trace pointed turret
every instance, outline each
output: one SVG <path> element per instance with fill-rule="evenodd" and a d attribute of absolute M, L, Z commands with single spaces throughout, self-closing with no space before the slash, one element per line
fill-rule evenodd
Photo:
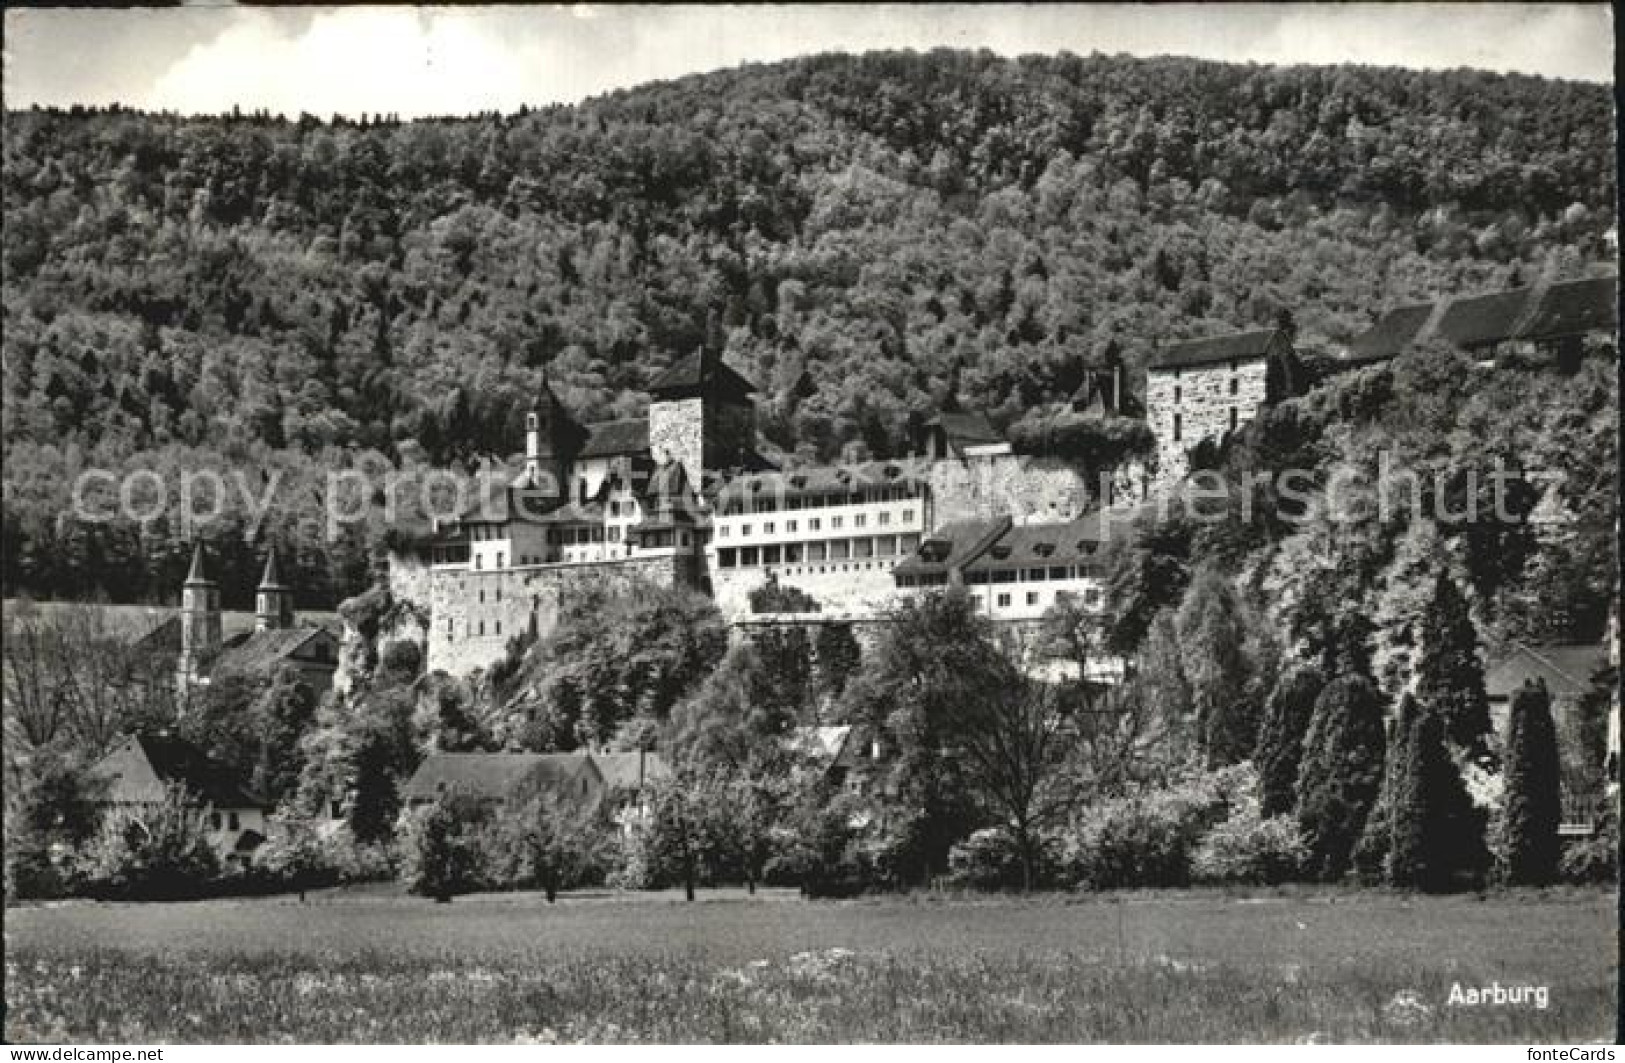
<path fill-rule="evenodd" d="M 217 583 L 208 576 L 206 554 L 201 541 L 196 541 L 189 571 L 181 590 L 180 628 L 181 632 L 181 653 L 177 663 L 178 683 L 183 696 L 202 676 L 206 662 L 219 650 L 222 638 L 222 621 Z"/>
<path fill-rule="evenodd" d="M 585 436 L 584 431 L 552 389 L 544 369 L 540 386 L 526 415 L 526 453 L 525 476 L 526 485 L 552 495 L 561 495 L 570 480 L 570 473 Z"/>
<path fill-rule="evenodd" d="M 260 583 L 256 593 L 256 631 L 287 629 L 292 626 L 294 619 L 292 590 L 281 581 L 276 551 L 273 545 L 268 551 L 267 558 Z"/>

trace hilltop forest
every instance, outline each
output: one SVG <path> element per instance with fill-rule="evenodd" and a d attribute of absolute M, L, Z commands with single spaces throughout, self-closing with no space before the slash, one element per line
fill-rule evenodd
<path fill-rule="evenodd" d="M 760 387 L 763 437 L 789 461 L 902 451 L 908 416 L 955 399 L 1007 430 L 1075 389 L 1084 370 L 1116 351 L 1138 369 L 1160 342 L 1270 323 L 1290 310 L 1305 349 L 1335 345 L 1395 303 L 1585 272 L 1614 216 L 1612 101 L 1606 87 L 1466 71 L 1241 66 L 1173 59 L 935 53 L 817 57 L 648 85 L 567 107 L 415 122 L 238 113 L 205 119 L 114 110 L 8 112 L 4 129 L 4 591 L 150 602 L 173 596 L 187 559 L 176 519 L 95 524 L 59 520 L 82 469 L 152 469 L 172 495 L 182 469 L 242 470 L 256 492 L 275 482 L 275 504 L 259 535 L 276 538 L 305 605 L 325 605 L 360 590 L 387 522 L 380 508 L 330 543 L 321 520 L 322 483 L 329 470 L 460 468 L 517 449 L 523 410 L 543 374 L 584 420 L 638 415 L 649 377 L 701 343 L 712 343 Z M 249 601 L 258 545 L 244 505 L 208 526 L 228 607 Z M 1552 452 L 1609 416 L 1611 384 L 1592 372 L 1559 438 L 1530 406 L 1523 430 Z M 1450 410 L 1428 409 L 1416 454 L 1452 449 Z M 1543 401 L 1567 402 L 1565 387 L 1541 385 Z M 1403 405 L 1364 420 L 1400 423 Z"/>

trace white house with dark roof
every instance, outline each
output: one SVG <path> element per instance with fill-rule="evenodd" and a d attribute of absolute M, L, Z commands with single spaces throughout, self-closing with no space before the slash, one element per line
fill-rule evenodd
<path fill-rule="evenodd" d="M 265 839 L 271 804 L 251 792 L 233 773 L 190 743 L 166 732 L 129 736 L 93 766 L 89 773 L 107 787 L 101 798 L 105 810 L 139 819 L 161 807 L 175 788 L 185 793 L 201 817 L 208 840 L 223 858 L 245 861 Z"/>

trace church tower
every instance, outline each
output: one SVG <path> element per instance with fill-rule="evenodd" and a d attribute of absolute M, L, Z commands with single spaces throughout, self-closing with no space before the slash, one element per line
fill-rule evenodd
<path fill-rule="evenodd" d="M 705 482 L 704 473 L 749 468 L 755 453 L 755 412 L 752 398 L 755 388 L 749 381 L 722 361 L 719 351 L 708 345 L 672 366 L 650 383 L 651 400 L 648 417 L 649 449 L 656 462 L 677 461 L 682 464 L 690 485 L 698 491 Z"/>
<path fill-rule="evenodd" d="M 550 387 L 544 375 L 540 390 L 526 416 L 526 446 L 525 475 L 530 485 L 550 495 L 564 497 L 568 492 L 574 460 L 584 441 L 584 431 Z"/>
<path fill-rule="evenodd" d="M 201 676 L 205 662 L 219 651 L 222 640 L 222 624 L 218 584 L 206 574 L 206 560 L 203 546 L 200 540 L 195 545 L 189 573 L 182 588 L 180 616 L 181 651 L 177 666 L 178 679 L 183 687 L 196 682 Z"/>
<path fill-rule="evenodd" d="M 256 631 L 280 630 L 292 627 L 294 620 L 293 597 L 291 588 L 281 582 L 276 552 L 273 545 L 269 550 L 262 578 L 256 592 Z"/>

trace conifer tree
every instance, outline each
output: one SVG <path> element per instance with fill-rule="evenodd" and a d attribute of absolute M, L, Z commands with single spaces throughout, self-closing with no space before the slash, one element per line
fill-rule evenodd
<path fill-rule="evenodd" d="M 1388 880 L 1394 885 L 1438 893 L 1469 882 L 1483 866 L 1483 823 L 1473 807 L 1445 739 L 1445 724 L 1436 709 L 1424 707 L 1411 725 L 1398 763 L 1401 768 L 1390 802 L 1391 846 L 1388 861 Z"/>
<path fill-rule="evenodd" d="M 1367 676 L 1357 673 L 1340 675 L 1320 693 L 1305 743 L 1304 758 L 1298 781 L 1298 821 L 1310 853 L 1306 866 L 1311 875 L 1323 881 L 1337 881 L 1347 871 L 1352 853 L 1381 785 L 1386 743 L 1380 694 Z"/>
<path fill-rule="evenodd" d="M 1405 757 L 1411 731 L 1420 713 L 1419 707 L 1413 696 L 1407 692 L 1401 700 L 1397 715 L 1389 734 L 1382 786 L 1353 855 L 1354 870 L 1361 882 L 1371 886 L 1388 881 L 1388 858 L 1392 848 L 1393 830 L 1393 809 L 1406 767 Z"/>
<path fill-rule="evenodd" d="M 1422 618 L 1421 651 L 1417 666 L 1416 696 L 1423 706 L 1438 711 L 1445 726 L 1447 740 L 1476 757 L 1487 756 L 1491 727 L 1482 665 L 1478 657 L 1477 634 L 1463 594 L 1445 571 L 1438 574 L 1431 600 Z"/>
<path fill-rule="evenodd" d="M 1262 814 L 1266 817 L 1292 812 L 1296 802 L 1296 785 L 1304 750 L 1304 740 L 1312 719 L 1316 702 L 1325 685 L 1325 676 L 1315 664 L 1304 664 L 1289 669 L 1283 673 L 1268 699 L 1254 757 L 1260 780 Z"/>
<path fill-rule="evenodd" d="M 1506 757 L 1506 807 L 1502 828 L 1507 883 L 1517 885 L 1540 885 L 1549 883 L 1555 879 L 1559 857 L 1558 830 L 1561 812 L 1560 763 L 1549 695 L 1543 682 L 1534 685 L 1527 682 L 1514 697 L 1511 708 Z"/>

